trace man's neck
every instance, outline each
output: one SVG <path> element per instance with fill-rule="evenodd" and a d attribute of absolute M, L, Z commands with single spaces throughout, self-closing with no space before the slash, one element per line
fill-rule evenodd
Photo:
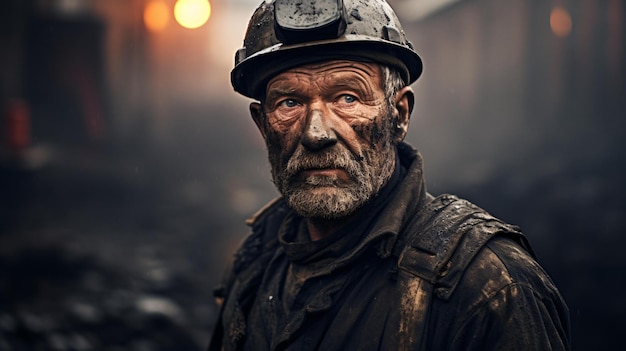
<path fill-rule="evenodd" d="M 306 223 L 310 238 L 312 241 L 316 241 L 325 238 L 339 230 L 345 226 L 350 220 L 356 216 L 356 213 L 346 217 L 334 219 L 306 218 Z"/>

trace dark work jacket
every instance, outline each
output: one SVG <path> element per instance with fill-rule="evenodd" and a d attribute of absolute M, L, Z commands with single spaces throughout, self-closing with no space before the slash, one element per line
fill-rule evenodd
<path fill-rule="evenodd" d="M 315 271 L 313 277 L 305 280 L 286 315 L 276 316 L 282 282 L 292 263 L 278 239 L 278 233 L 287 229 L 294 215 L 281 198 L 273 202 L 250 220 L 252 232 L 236 253 L 234 263 L 216 295 L 223 302 L 209 350 L 534 350 L 569 350 L 569 322 L 568 309 L 552 281 L 535 260 L 525 239 L 516 227 L 503 223 L 469 202 L 447 195 L 434 198 L 424 191 L 421 158 L 409 145 L 399 144 L 398 149 L 401 163 L 408 171 L 365 233 L 353 233 L 361 236 L 360 241 L 342 256 Z"/>

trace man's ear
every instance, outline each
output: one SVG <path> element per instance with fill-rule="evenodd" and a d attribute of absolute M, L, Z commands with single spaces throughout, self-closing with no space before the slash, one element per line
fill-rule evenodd
<path fill-rule="evenodd" d="M 397 128 L 396 138 L 396 142 L 402 141 L 405 137 L 408 131 L 410 116 L 414 106 L 414 92 L 410 86 L 406 86 L 397 92 L 394 102 L 399 115 L 398 116 L 396 128 Z"/>
<path fill-rule="evenodd" d="M 251 116 L 258 128 L 264 139 L 265 139 L 266 135 L 265 126 L 265 122 L 264 117 L 263 108 L 261 104 L 257 102 L 252 102 L 249 107 L 250 112 Z"/>

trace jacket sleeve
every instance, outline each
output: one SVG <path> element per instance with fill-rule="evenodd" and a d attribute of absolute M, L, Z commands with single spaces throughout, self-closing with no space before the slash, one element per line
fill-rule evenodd
<path fill-rule="evenodd" d="M 451 350 L 570 350 L 569 331 L 569 313 L 566 305 L 552 281 L 534 259 L 510 240 L 498 239 L 489 243 L 476 258 L 466 272 L 455 294 L 448 303 L 457 311 L 455 321 L 449 321 L 453 327 L 447 336 Z"/>

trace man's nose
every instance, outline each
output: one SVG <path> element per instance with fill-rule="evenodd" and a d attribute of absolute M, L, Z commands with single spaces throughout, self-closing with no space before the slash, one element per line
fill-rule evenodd
<path fill-rule="evenodd" d="M 326 147 L 331 146 L 337 143 L 337 136 L 335 132 L 332 128 L 327 118 L 322 111 L 318 109 L 313 109 L 309 114 L 307 123 L 302 137 L 301 144 L 305 147 L 312 150 L 319 150 Z"/>

